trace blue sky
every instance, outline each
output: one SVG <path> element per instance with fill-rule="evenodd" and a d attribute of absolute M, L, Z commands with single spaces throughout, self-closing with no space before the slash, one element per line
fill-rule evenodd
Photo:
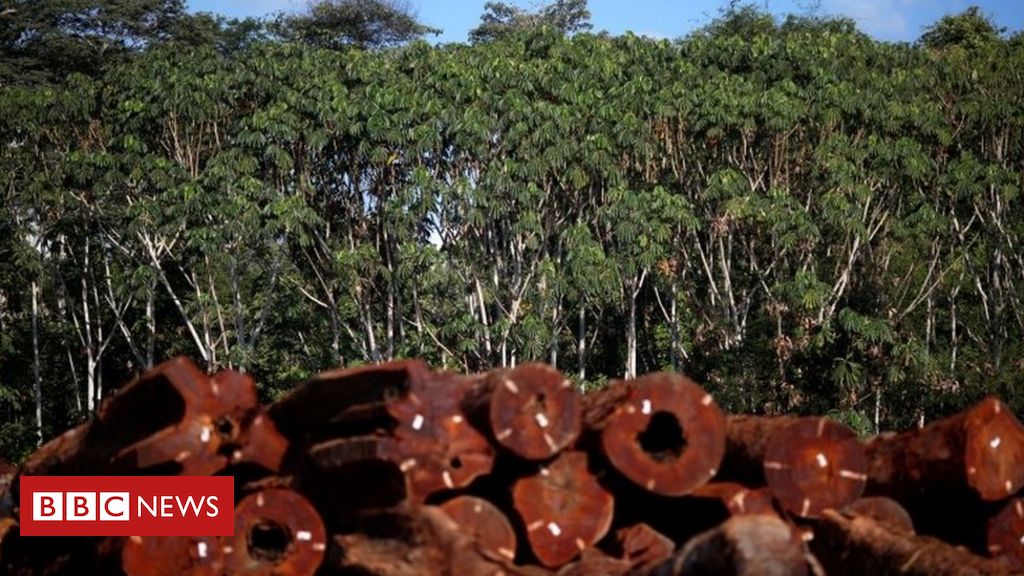
<path fill-rule="evenodd" d="M 975 3 L 999 25 L 1017 31 L 1024 25 L 1024 0 L 819 0 L 818 13 L 844 15 L 853 18 L 861 29 L 879 39 L 894 41 L 911 41 L 916 39 L 924 28 L 946 14 L 958 12 Z M 715 17 L 725 0 L 590 0 L 589 5 L 595 30 L 606 30 L 614 34 L 630 31 L 648 36 L 674 38 L 684 35 Z M 409 4 L 418 14 L 421 21 L 445 31 L 437 40 L 443 42 L 461 42 L 466 40 L 467 32 L 478 24 L 485 0 L 408 0 Z M 258 16 L 281 11 L 291 12 L 303 9 L 309 0 L 186 0 L 191 10 L 213 12 L 233 17 Z M 804 13 L 805 7 L 815 2 L 806 0 L 759 0 L 775 14 Z M 530 0 L 512 0 L 514 4 L 529 7 L 539 4 Z"/>

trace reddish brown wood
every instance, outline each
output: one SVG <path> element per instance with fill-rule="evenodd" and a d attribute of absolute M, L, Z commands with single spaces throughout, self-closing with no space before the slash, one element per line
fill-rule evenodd
<path fill-rule="evenodd" d="M 269 406 L 267 412 L 281 433 L 293 443 L 307 445 L 325 439 L 372 433 L 379 428 L 388 428 L 391 423 L 386 410 L 387 403 L 405 395 L 413 387 L 429 379 L 431 375 L 425 363 L 419 360 L 402 360 L 381 364 L 331 370 L 320 374 L 300 385 L 287 395 Z"/>
<path fill-rule="evenodd" d="M 481 548 L 511 561 L 515 559 L 517 542 L 515 532 L 507 517 L 496 507 L 485 499 L 469 496 L 460 496 L 444 503 L 440 507 L 464 533 L 477 540 Z"/>
<path fill-rule="evenodd" d="M 773 436 L 798 420 L 796 417 L 786 416 L 728 415 L 726 423 L 726 448 L 718 479 L 736 482 L 749 486 L 759 486 L 765 483 L 763 463 L 768 447 Z"/>
<path fill-rule="evenodd" d="M 866 479 L 866 460 L 863 447 L 852 430 L 826 418 L 800 418 L 774 434 L 765 453 L 764 470 L 767 484 L 776 499 L 785 510 L 802 517 L 811 518 L 830 508 L 839 509 L 859 498 L 864 490 Z"/>
<path fill-rule="evenodd" d="M 580 432 L 581 400 L 573 384 L 554 368 L 543 363 L 523 363 L 511 370 L 496 371 L 476 383 L 466 400 L 466 411 L 472 414 L 474 422 L 492 434 L 497 443 L 523 458 L 531 460 L 543 460 L 554 456 L 575 441 Z"/>
<path fill-rule="evenodd" d="M 715 499 L 720 501 L 732 515 L 765 514 L 777 514 L 772 494 L 766 487 L 756 488 L 749 488 L 740 484 L 731 482 L 711 482 L 695 490 L 692 495 L 697 497 Z"/>
<path fill-rule="evenodd" d="M 725 417 L 711 395 L 687 378 L 679 374 L 658 373 L 627 381 L 614 381 L 607 389 L 587 395 L 585 421 L 588 429 L 600 432 L 602 450 L 614 468 L 638 486 L 657 494 L 675 496 L 687 494 L 705 483 L 716 474 L 725 450 Z"/>
<path fill-rule="evenodd" d="M 607 532 L 611 524 L 614 502 L 612 495 L 605 490 L 589 470 L 586 454 L 581 452 L 566 452 L 536 474 L 516 481 L 512 491 L 514 506 L 523 522 L 532 551 L 542 565 L 550 567 L 561 566 L 576 557 L 581 551 L 599 541 Z"/>
<path fill-rule="evenodd" d="M 807 574 L 808 568 L 803 544 L 798 536 L 783 520 L 771 515 L 746 515 L 732 517 L 720 526 L 693 538 L 673 557 L 649 572 L 652 576 L 709 575 L 761 576 L 766 575 L 789 576 L 802 576 Z"/>
<path fill-rule="evenodd" d="M 486 438 L 469 424 L 461 408 L 466 388 L 466 381 L 455 375 L 441 374 L 422 382 L 414 381 L 407 395 L 388 404 L 388 412 L 398 423 L 391 435 L 392 440 L 384 445 L 384 456 L 397 463 L 407 479 L 407 494 L 413 502 L 423 502 L 427 496 L 436 492 L 464 487 L 478 477 L 491 471 L 495 453 Z"/>
<path fill-rule="evenodd" d="M 28 459 L 22 468 L 22 473 L 32 475 L 107 474 L 135 473 L 142 470 L 152 473 L 200 475 L 218 473 L 230 464 L 232 454 L 244 441 L 247 424 L 257 412 L 257 398 L 254 383 L 248 376 L 235 373 L 223 374 L 211 380 L 186 358 L 180 357 L 160 364 L 120 389 L 103 403 L 93 421 L 68 431 L 45 445 Z"/>
<path fill-rule="evenodd" d="M 221 545 L 217 538 L 173 536 L 169 537 L 141 537 L 136 536 L 125 539 L 121 554 L 122 566 L 126 576 L 221 576 L 224 572 L 224 556 Z"/>
<path fill-rule="evenodd" d="M 1000 512 L 990 519 L 987 528 L 987 539 L 988 551 L 991 556 L 999 558 L 1015 570 L 1024 572 L 1024 499 L 1016 498 L 1007 503 Z"/>
<path fill-rule="evenodd" d="M 1007 567 L 995 561 L 972 554 L 963 548 L 953 546 L 935 538 L 893 531 L 869 518 L 861 516 L 849 516 L 833 510 L 825 510 L 814 524 L 814 538 L 810 542 L 811 549 L 830 576 L 859 576 L 867 574 L 883 576 L 937 576 L 1000 575 L 1013 573 Z"/>
<path fill-rule="evenodd" d="M 378 576 L 418 576 L 426 574 L 536 576 L 551 573 L 533 568 L 515 566 L 502 557 L 480 546 L 479 542 L 463 532 L 449 516 L 437 507 L 424 506 L 397 513 L 384 514 L 366 520 L 372 524 L 359 532 L 335 536 L 336 554 L 331 555 L 330 565 L 344 574 L 372 574 Z"/>
<path fill-rule="evenodd" d="M 258 576 L 298 576 L 314 574 L 321 563 L 326 549 L 327 535 L 319 514 L 307 500 L 296 492 L 286 489 L 268 489 L 249 494 L 235 506 L 235 523 L 234 536 L 226 539 L 222 549 L 227 573 L 235 575 Z"/>
<path fill-rule="evenodd" d="M 989 397 L 965 412 L 932 423 L 921 429 L 877 437 L 867 444 L 869 493 L 890 496 L 902 501 L 906 497 L 916 497 L 923 487 L 928 486 L 931 490 L 969 488 L 983 500 L 994 501 L 1004 499 L 1024 486 L 1024 429 L 1008 407 L 995 397 Z"/>
<path fill-rule="evenodd" d="M 674 543 L 667 537 L 643 523 L 616 530 L 615 537 L 617 551 L 622 559 L 626 561 L 631 572 L 648 570 L 664 562 L 671 556 L 675 549 Z"/>
<path fill-rule="evenodd" d="M 884 497 L 862 497 L 845 507 L 843 511 L 848 514 L 868 517 L 893 531 L 911 533 L 915 532 L 912 519 L 908 512 L 897 501 Z"/>

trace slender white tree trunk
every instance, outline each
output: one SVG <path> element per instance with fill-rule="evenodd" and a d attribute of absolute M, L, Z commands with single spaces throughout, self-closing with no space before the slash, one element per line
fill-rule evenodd
<path fill-rule="evenodd" d="M 41 446 L 43 441 L 42 416 L 42 403 L 41 380 L 40 362 L 39 353 L 39 343 L 38 303 L 39 291 L 38 284 L 34 279 L 31 284 L 32 302 L 32 321 L 33 365 L 34 387 L 35 411 L 36 424 L 37 446 Z"/>

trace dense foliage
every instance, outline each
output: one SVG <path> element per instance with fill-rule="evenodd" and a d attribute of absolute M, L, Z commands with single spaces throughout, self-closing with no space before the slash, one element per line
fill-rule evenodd
<path fill-rule="evenodd" d="M 86 416 L 111 388 L 159 360 L 186 353 L 213 370 L 231 366 L 254 374 L 268 399 L 326 367 L 415 356 L 454 370 L 478 370 L 534 359 L 548 360 L 586 385 L 638 372 L 678 367 L 703 381 L 727 408 L 749 412 L 830 412 L 864 432 L 931 419 L 994 391 L 1020 409 L 1024 343 L 1024 211 L 1020 194 L 1024 155 L 1024 41 L 1003 36 L 975 12 L 938 22 L 918 45 L 877 42 L 846 21 L 791 17 L 782 22 L 749 10 L 737 10 L 679 42 L 580 33 L 567 37 L 556 26 L 530 26 L 472 46 L 412 44 L 381 50 L 290 42 L 273 35 L 235 35 L 245 42 L 152 43 L 90 75 L 71 74 L 56 81 L 0 87 L 0 456 L 11 458 Z"/>

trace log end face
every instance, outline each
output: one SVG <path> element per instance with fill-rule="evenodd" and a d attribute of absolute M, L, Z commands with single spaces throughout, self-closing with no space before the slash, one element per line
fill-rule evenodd
<path fill-rule="evenodd" d="M 708 393 L 687 378 L 677 374 L 657 373 L 637 379 L 630 394 L 611 416 L 602 433 L 602 447 L 614 467 L 633 482 L 651 492 L 672 496 L 685 495 L 709 481 L 717 472 L 725 452 L 726 427 L 724 414 Z"/>
<path fill-rule="evenodd" d="M 515 560 L 517 545 L 516 535 L 509 521 L 501 511 L 487 500 L 471 496 L 459 496 L 442 504 L 440 508 L 452 519 L 462 532 L 475 539 L 483 549 L 509 562 Z"/>
<path fill-rule="evenodd" d="M 581 452 L 568 452 L 561 455 L 548 468 L 542 468 L 538 474 L 519 480 L 513 487 L 513 503 L 523 522 L 532 551 L 542 565 L 549 567 L 555 567 L 563 565 L 603 538 L 611 526 L 614 504 L 613 496 L 603 488 L 589 471 L 586 454 Z"/>
<path fill-rule="evenodd" d="M 582 402 L 576 387 L 556 369 L 548 365 L 540 363 L 523 363 L 510 371 L 493 373 L 493 393 L 489 409 L 490 424 L 496 440 L 506 448 L 526 459 L 535 460 L 547 459 L 569 446 L 580 435 Z"/>
<path fill-rule="evenodd" d="M 1024 570 L 1024 499 L 1016 498 L 1009 502 L 989 521 L 987 529 L 987 545 L 989 554 L 994 558 L 998 558 L 1016 570 Z"/>
<path fill-rule="evenodd" d="M 814 518 L 827 508 L 840 509 L 859 498 L 863 492 L 867 481 L 867 460 L 863 446 L 849 428 L 824 418 L 801 418 L 774 435 L 765 454 L 764 473 L 769 487 L 783 508 L 801 517 Z"/>
<path fill-rule="evenodd" d="M 235 535 L 227 540 L 223 550 L 227 573 L 252 574 L 313 574 L 321 564 L 326 550 L 327 534 L 320 516 L 306 499 L 292 490 L 274 488 L 252 493 L 241 500 L 235 508 Z"/>
<path fill-rule="evenodd" d="M 968 483 L 985 501 L 996 501 L 1005 499 L 1024 487 L 1024 429 L 1008 407 L 995 397 L 988 397 L 968 412 L 966 424 L 967 432 L 965 462 Z"/>

